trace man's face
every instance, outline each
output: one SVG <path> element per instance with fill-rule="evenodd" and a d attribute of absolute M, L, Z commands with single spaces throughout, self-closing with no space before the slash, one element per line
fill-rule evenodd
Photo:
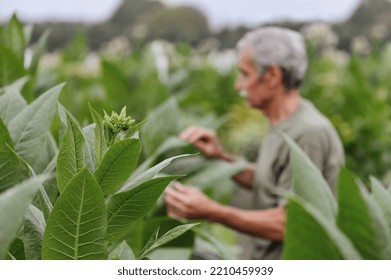
<path fill-rule="evenodd" d="M 239 64 L 238 66 L 240 73 L 236 81 L 235 86 L 237 90 L 244 94 L 247 101 L 251 107 L 258 108 L 262 110 L 269 102 L 272 97 L 272 92 L 268 89 L 265 77 L 260 75 L 253 60 L 253 56 L 250 49 L 245 49 L 240 52 Z"/>

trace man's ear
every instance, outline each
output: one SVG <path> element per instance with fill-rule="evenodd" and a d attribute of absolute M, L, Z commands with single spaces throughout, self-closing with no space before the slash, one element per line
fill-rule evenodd
<path fill-rule="evenodd" d="M 270 86 L 274 88 L 275 87 L 279 86 L 283 81 L 283 74 L 282 70 L 279 66 L 275 64 L 270 64 L 272 65 L 269 65 L 266 74 L 265 72 L 265 76 Z"/>

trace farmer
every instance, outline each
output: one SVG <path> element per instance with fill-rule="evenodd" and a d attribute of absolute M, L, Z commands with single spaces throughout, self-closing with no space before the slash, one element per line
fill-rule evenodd
<path fill-rule="evenodd" d="M 316 109 L 312 103 L 300 97 L 300 87 L 307 68 L 307 59 L 304 40 L 300 34 L 291 30 L 275 27 L 263 27 L 247 33 L 238 43 L 240 73 L 235 84 L 236 88 L 244 96 L 251 107 L 261 110 L 266 116 L 269 122 L 269 127 L 261 146 L 256 164 L 248 167 L 233 178 L 242 186 L 253 190 L 253 210 L 244 210 L 220 204 L 212 200 L 195 188 L 178 183 L 171 189 L 167 189 L 165 193 L 168 214 L 175 218 L 202 219 L 223 224 L 230 227 L 253 236 L 252 259 L 281 259 L 286 217 L 286 199 L 283 194 L 292 189 L 291 169 L 289 163 L 289 147 L 279 132 L 283 132 L 294 140 L 305 152 L 319 169 L 334 192 L 340 164 L 344 163 L 344 153 L 340 138 L 330 122 Z M 179 136 L 193 145 L 209 158 L 218 158 L 232 163 L 236 159 L 222 148 L 214 132 L 200 127 L 189 127 Z"/>

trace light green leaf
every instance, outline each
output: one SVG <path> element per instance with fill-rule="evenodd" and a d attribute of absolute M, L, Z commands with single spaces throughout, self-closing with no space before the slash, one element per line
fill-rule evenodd
<path fill-rule="evenodd" d="M 372 195 L 375 200 L 383 212 L 384 215 L 388 224 L 390 230 L 391 232 L 391 195 L 382 184 L 380 181 L 375 178 L 371 176 L 370 178 L 372 190 Z"/>
<path fill-rule="evenodd" d="M 160 171 L 166 167 L 171 164 L 171 162 L 179 158 L 187 157 L 189 156 L 193 156 L 190 154 L 182 154 L 184 155 L 180 155 L 169 158 L 150 168 L 138 175 L 134 176 L 135 172 L 134 171 L 131 177 L 124 185 L 119 191 L 121 192 L 129 190 L 129 189 L 155 177 Z"/>
<path fill-rule="evenodd" d="M 53 208 L 53 206 L 47 193 L 44 187 L 41 184 L 38 194 L 38 201 L 40 208 L 41 209 L 46 220 L 48 219 Z"/>
<path fill-rule="evenodd" d="M 179 176 L 166 176 L 152 179 L 128 191 L 119 193 L 113 196 L 109 201 L 107 205 L 108 213 L 108 221 L 107 236 L 108 240 L 114 243 L 119 241 L 127 233 L 137 220 L 143 217 L 151 210 L 162 193 L 169 183 Z"/>
<path fill-rule="evenodd" d="M 25 181 L 20 184 L 15 186 L 0 194 L 0 259 L 5 259 L 8 248 L 12 242 L 22 224 L 24 215 L 33 199 L 40 186 L 48 177 L 47 175 L 41 175 Z"/>
<path fill-rule="evenodd" d="M 23 29 L 23 33 L 24 35 L 26 46 L 28 45 L 31 39 L 33 32 L 33 25 L 31 24 L 27 24 L 29 25 L 25 25 Z"/>
<path fill-rule="evenodd" d="M 34 48 L 32 60 L 29 68 L 31 73 L 36 74 L 39 64 L 40 59 L 45 49 L 47 42 L 48 37 L 50 32 L 49 31 L 45 31 L 40 37 L 37 44 L 36 43 L 36 47 Z"/>
<path fill-rule="evenodd" d="M 126 242 L 127 241 L 122 241 L 109 255 L 109 259 L 114 260 L 135 260 L 136 258 L 131 248 Z"/>
<path fill-rule="evenodd" d="M 72 179 L 85 165 L 84 156 L 85 139 L 81 131 L 76 123 L 68 115 L 67 119 L 68 121 L 67 128 L 61 142 L 58 156 L 57 161 L 57 178 L 58 188 L 60 192 L 63 192 L 67 185 Z"/>
<path fill-rule="evenodd" d="M 28 210 L 25 216 L 24 231 L 23 241 L 24 243 L 26 259 L 31 260 L 41 260 L 41 246 L 44 233 L 46 227 L 46 223 L 43 214 L 39 209 L 32 205 L 30 205 Z"/>
<path fill-rule="evenodd" d="M 96 165 L 99 165 L 105 154 L 107 149 L 107 146 L 105 134 L 105 130 L 102 118 L 94 109 L 90 104 L 89 106 L 89 110 L 90 108 L 91 115 L 95 123 L 94 134 L 95 132 L 95 149 Z"/>
<path fill-rule="evenodd" d="M 229 179 L 233 176 L 244 170 L 248 165 L 248 164 L 242 161 L 238 161 L 233 163 L 231 163 L 219 160 L 209 160 L 204 163 L 204 168 L 200 170 L 193 176 L 186 178 L 185 183 L 191 185 L 199 187 L 203 189 L 207 187 L 216 187 L 220 181 L 224 178 L 228 178 Z"/>
<path fill-rule="evenodd" d="M 50 162 L 56 157 L 58 153 L 58 149 L 57 144 L 54 138 L 50 132 L 48 132 L 42 144 L 39 155 L 36 159 L 31 165 L 37 174 L 44 173 L 44 171 L 47 167 Z"/>
<path fill-rule="evenodd" d="M 109 195 L 115 192 L 127 179 L 136 166 L 141 149 L 141 142 L 137 139 L 126 139 L 116 143 L 112 146 L 107 151 L 102 161 L 94 174 L 99 184 L 102 188 L 104 195 Z"/>
<path fill-rule="evenodd" d="M 72 259 L 76 260 L 89 259 L 107 259 L 107 245 L 104 239 L 106 232 L 106 212 L 103 195 L 100 188 L 92 174 L 85 168 L 72 179 L 67 187 L 58 199 L 48 220 L 47 225 L 42 244 L 42 258 L 59 260 L 62 259 Z"/>
<path fill-rule="evenodd" d="M 161 237 L 157 239 L 158 234 L 157 233 L 154 237 L 153 235 L 154 242 L 148 242 L 144 248 L 141 251 L 138 257 L 138 259 L 142 259 L 146 257 L 148 255 L 155 249 L 171 241 L 180 236 L 195 226 L 199 225 L 199 223 L 195 223 L 197 224 L 191 224 L 181 225 L 174 228 L 166 233 Z"/>
<path fill-rule="evenodd" d="M 6 125 L 27 106 L 27 102 L 25 100 L 21 95 L 20 92 L 12 88 L 8 89 L 6 89 L 4 95 L 0 96 L 0 117 L 4 122 Z"/>
<path fill-rule="evenodd" d="M 180 125 L 179 124 L 179 111 L 176 99 L 172 98 L 167 101 L 154 110 L 150 115 L 147 121 L 144 125 L 141 131 L 141 137 L 143 144 L 145 154 L 149 156 L 153 154 L 159 147 L 164 141 L 172 136 L 177 136 L 179 132 Z"/>
<path fill-rule="evenodd" d="M 28 75 L 17 80 L 11 84 L 6 86 L 2 88 L 0 88 L 0 95 L 4 94 L 6 92 L 12 90 L 10 91 L 15 91 L 19 93 L 22 92 L 23 87 L 24 87 L 29 80 L 29 79 Z M 27 107 L 27 102 L 26 105 Z"/>
<path fill-rule="evenodd" d="M 387 247 L 388 243 L 387 239 L 383 233 L 388 231 L 387 225 L 383 224 L 379 229 L 376 221 L 382 218 L 378 217 L 379 213 L 374 212 L 367 191 L 362 188 L 357 184 L 355 179 L 346 169 L 341 168 L 338 187 L 338 198 L 339 210 L 337 218 L 337 223 L 340 228 L 351 240 L 364 259 L 382 259 L 382 252 L 383 248 Z"/>
<path fill-rule="evenodd" d="M 155 152 L 151 155 L 133 172 L 132 177 L 138 176 L 140 174 L 147 170 L 154 162 L 160 155 L 172 149 L 184 147 L 184 146 L 189 145 L 185 142 L 180 140 L 176 137 L 170 137 L 163 142 Z"/>
<path fill-rule="evenodd" d="M 288 205 L 287 217 L 283 256 L 284 259 L 307 260 L 332 260 L 345 259 L 350 260 L 361 259 L 360 255 L 356 250 L 349 239 L 338 229 L 335 223 L 324 217 L 322 213 L 316 209 L 310 204 L 298 197 L 290 197 Z"/>
<path fill-rule="evenodd" d="M 44 141 L 50 128 L 56 109 L 55 105 L 58 97 L 63 85 L 59 85 L 49 90 L 43 94 L 10 121 L 9 126 L 9 131 L 15 146 L 15 151 L 30 164 L 32 164 L 40 154 L 43 140 Z"/>
<path fill-rule="evenodd" d="M 337 212 L 337 204 L 330 188 L 322 175 L 318 169 L 314 164 L 295 142 L 284 134 L 282 134 L 291 148 L 290 156 L 291 166 L 292 168 L 293 186 L 294 193 L 303 199 L 312 206 L 320 211 L 322 215 L 330 221 L 335 221 L 335 217 Z"/>
<path fill-rule="evenodd" d="M 86 164 L 90 171 L 93 172 L 95 171 L 95 136 L 94 134 L 95 124 L 91 124 L 83 128 L 83 132 L 85 140 L 86 140 L 85 155 Z"/>
<path fill-rule="evenodd" d="M 212 250 L 213 251 L 217 251 L 217 254 L 224 260 L 231 260 L 236 259 L 233 253 L 229 250 L 228 249 L 226 244 L 225 244 L 219 239 L 214 236 L 209 232 L 204 229 L 200 228 L 194 228 L 193 231 L 198 235 L 196 236 L 200 239 L 196 239 L 197 245 L 198 246 L 202 245 L 202 247 L 206 247 L 208 252 Z"/>
<path fill-rule="evenodd" d="M 5 27 L 2 33 L 2 43 L 9 48 L 14 51 L 18 58 L 23 59 L 24 55 L 24 51 L 26 47 L 26 42 L 23 31 L 23 27 L 15 15 L 14 15 Z"/>

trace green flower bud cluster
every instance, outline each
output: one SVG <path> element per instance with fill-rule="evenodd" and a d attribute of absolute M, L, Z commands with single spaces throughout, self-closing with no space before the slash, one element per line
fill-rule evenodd
<path fill-rule="evenodd" d="M 103 122 L 111 131 L 114 135 L 116 135 L 121 132 L 126 131 L 135 123 L 135 120 L 131 118 L 131 116 L 126 117 L 126 105 L 121 111 L 119 115 L 113 111 L 110 117 L 104 110 L 104 115 Z"/>

